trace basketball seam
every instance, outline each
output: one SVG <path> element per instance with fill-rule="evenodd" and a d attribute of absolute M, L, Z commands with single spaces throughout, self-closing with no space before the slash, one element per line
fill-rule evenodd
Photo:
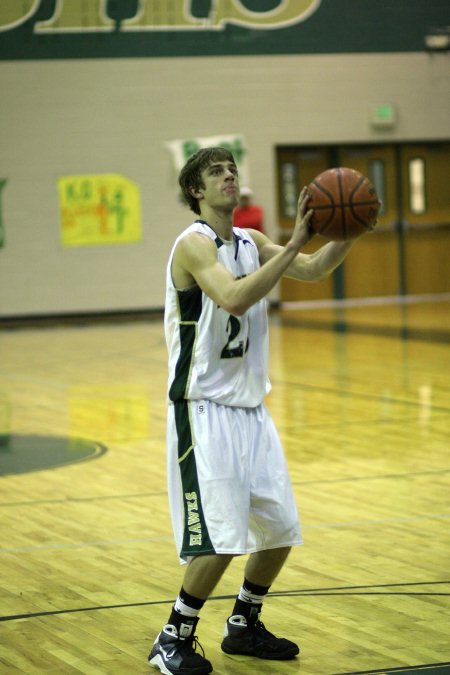
<path fill-rule="evenodd" d="M 333 219 L 336 209 L 333 197 L 331 193 L 319 183 L 313 180 L 313 185 L 329 199 L 330 204 L 322 207 L 314 207 L 317 208 L 323 209 L 327 208 L 330 209 L 330 216 L 327 221 L 323 224 L 321 228 L 319 228 L 318 233 L 321 234 L 325 231 L 329 224 Z"/>
<path fill-rule="evenodd" d="M 364 203 L 362 202 L 354 202 L 353 199 L 354 196 L 357 191 L 367 180 L 365 176 L 361 176 L 361 178 L 353 189 L 349 196 L 350 202 L 349 207 L 353 216 L 357 222 L 361 224 L 366 230 L 370 229 L 368 225 L 362 217 L 354 210 L 354 206 L 369 205 L 377 203 L 376 200 L 369 202 Z"/>
<path fill-rule="evenodd" d="M 344 198 L 342 184 L 342 173 L 339 168 L 337 172 L 336 171 L 339 193 L 340 198 L 339 205 L 341 213 L 341 228 L 342 232 L 343 240 L 347 240 L 347 228 L 345 207 L 343 203 L 344 202 Z"/>
<path fill-rule="evenodd" d="M 310 205 L 317 213 L 317 217 L 311 218 L 311 225 L 315 232 L 335 241 L 344 241 L 360 235 L 363 231 L 370 230 L 378 212 L 379 204 L 375 190 L 369 179 L 357 171 L 341 167 L 337 167 L 324 172 L 311 181 Z M 321 183 L 322 176 L 324 183 L 328 181 L 329 185 L 325 186 Z M 313 205 L 316 200 L 320 203 Z"/>

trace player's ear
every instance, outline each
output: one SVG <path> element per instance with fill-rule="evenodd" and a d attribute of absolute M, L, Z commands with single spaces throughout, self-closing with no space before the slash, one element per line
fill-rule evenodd
<path fill-rule="evenodd" d="M 197 199 L 199 199 L 203 197 L 203 193 L 201 189 L 200 188 L 190 187 L 189 190 L 190 194 Z"/>

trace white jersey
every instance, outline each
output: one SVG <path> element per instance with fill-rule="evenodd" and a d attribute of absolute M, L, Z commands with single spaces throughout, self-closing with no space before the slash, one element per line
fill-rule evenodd
<path fill-rule="evenodd" d="M 216 243 L 218 260 L 238 279 L 260 268 L 258 249 L 250 234 L 245 229 L 233 228 L 233 241 L 223 241 L 205 221 L 197 220 L 182 233 L 176 240 L 169 258 L 166 281 L 165 330 L 166 341 L 169 354 L 169 397 L 170 401 L 207 399 L 223 405 L 246 407 L 257 407 L 271 389 L 268 374 L 268 339 L 267 302 L 264 298 L 253 305 L 244 315 L 237 317 L 231 315 L 219 306 L 196 285 L 188 289 L 180 290 L 174 287 L 171 270 L 174 251 L 181 238 L 193 232 L 200 232 Z"/>

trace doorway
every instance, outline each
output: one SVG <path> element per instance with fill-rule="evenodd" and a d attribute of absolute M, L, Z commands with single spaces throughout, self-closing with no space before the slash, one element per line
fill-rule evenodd
<path fill-rule="evenodd" d="M 450 291 L 450 268 L 448 264 L 450 249 L 450 142 L 436 143 L 278 147 L 277 155 L 279 242 L 285 244 L 293 227 L 299 190 L 321 172 L 335 166 L 349 166 L 368 176 L 376 188 L 382 203 L 378 224 L 375 232 L 362 238 L 334 274 L 319 284 L 300 284 L 288 279 L 281 280 L 281 299 L 285 301 L 369 297 L 446 292 Z M 304 252 L 312 252 L 325 242 L 317 236 L 306 248 Z"/>

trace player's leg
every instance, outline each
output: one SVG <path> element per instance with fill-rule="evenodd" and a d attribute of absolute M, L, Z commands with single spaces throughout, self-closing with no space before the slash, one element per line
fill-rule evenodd
<path fill-rule="evenodd" d="M 183 581 L 183 587 L 186 592 L 195 597 L 206 600 L 214 589 L 233 557 L 232 555 L 206 555 L 196 557 L 191 560 L 186 570 Z"/>
<path fill-rule="evenodd" d="M 162 673 L 169 673 L 190 672 L 200 675 L 210 673 L 212 669 L 211 663 L 195 650 L 195 630 L 199 620 L 198 616 L 205 602 L 222 576 L 233 556 L 217 555 L 206 555 L 191 559 L 186 570 L 183 581 L 183 585 L 173 607 L 167 623 L 157 638 L 149 656 L 150 664 L 160 669 Z"/>
<path fill-rule="evenodd" d="M 165 673 L 193 672 L 199 675 L 211 672 L 212 665 L 195 650 L 195 633 L 199 612 L 235 554 L 244 551 L 235 549 L 238 545 L 245 548 L 247 538 L 248 494 L 242 495 L 236 480 L 237 462 L 231 459 L 236 442 L 227 439 L 227 430 L 234 427 L 229 418 L 230 411 L 206 402 L 181 402 L 169 408 L 168 423 L 168 481 L 172 520 L 177 547 L 181 559 L 188 562 L 182 586 L 167 623 L 155 641 L 149 657 L 150 663 Z M 217 434 L 221 441 L 217 443 Z"/>
<path fill-rule="evenodd" d="M 290 548 L 285 547 L 278 549 L 260 551 L 250 556 L 245 569 L 245 579 L 236 600 L 230 617 L 228 618 L 221 647 L 225 653 L 253 656 L 264 659 L 279 660 L 286 660 L 294 658 L 299 652 L 298 645 L 287 639 L 277 637 L 268 631 L 260 619 L 263 602 L 273 582 L 277 576 L 288 556 Z"/>
<path fill-rule="evenodd" d="M 291 547 L 284 547 L 280 548 L 259 551 L 250 555 L 245 568 L 245 576 L 251 583 L 263 586 L 271 586 L 275 580 L 285 563 L 291 549 Z"/>
<path fill-rule="evenodd" d="M 245 569 L 245 577 L 231 615 L 227 620 L 222 648 L 226 653 L 251 655 L 266 659 L 283 660 L 295 657 L 299 652 L 298 646 L 289 640 L 276 637 L 266 629 L 260 619 L 263 602 L 272 584 L 286 561 L 292 546 L 302 543 L 297 511 L 284 456 L 278 434 L 266 409 L 263 405 L 260 410 L 255 411 L 254 452 L 252 463 L 251 501 L 249 542 L 252 548 L 261 548 L 256 552 L 251 554 Z"/>

